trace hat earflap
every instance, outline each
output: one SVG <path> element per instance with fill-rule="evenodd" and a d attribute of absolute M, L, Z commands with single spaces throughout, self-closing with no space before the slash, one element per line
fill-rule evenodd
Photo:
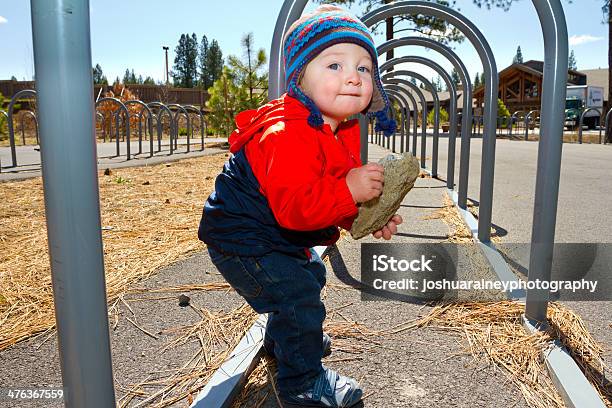
<path fill-rule="evenodd" d="M 376 132 L 382 131 L 384 135 L 388 137 L 392 135 L 396 132 L 397 126 L 396 122 L 388 113 L 388 108 L 386 108 L 376 112 L 375 113 L 376 120 L 375 129 Z"/>

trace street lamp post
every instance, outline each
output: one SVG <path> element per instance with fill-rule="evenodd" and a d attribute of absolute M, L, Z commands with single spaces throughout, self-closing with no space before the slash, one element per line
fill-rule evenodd
<path fill-rule="evenodd" d="M 167 85 L 169 81 L 168 74 L 168 53 L 169 47 L 165 46 L 162 46 L 165 52 L 165 69 L 166 83 Z"/>

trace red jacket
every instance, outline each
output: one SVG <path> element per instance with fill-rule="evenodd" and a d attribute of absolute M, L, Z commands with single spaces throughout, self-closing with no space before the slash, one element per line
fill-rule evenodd
<path fill-rule="evenodd" d="M 234 154 L 244 145 L 247 158 L 260 185 L 260 192 L 265 196 L 278 223 L 285 228 L 306 231 L 335 225 L 349 230 L 359 210 L 346 184 L 346 174 L 351 169 L 360 166 L 360 131 L 357 118 L 339 124 L 335 137 L 329 125 L 325 123 L 321 130 L 313 129 L 307 122 L 309 112 L 299 100 L 285 94 L 278 99 L 272 101 L 256 110 L 243 111 L 236 116 L 237 129 L 229 136 L 230 150 Z"/>

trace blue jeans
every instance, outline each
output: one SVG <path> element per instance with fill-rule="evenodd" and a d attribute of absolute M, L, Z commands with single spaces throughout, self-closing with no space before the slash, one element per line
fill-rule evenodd
<path fill-rule="evenodd" d="M 305 253 L 292 255 L 278 252 L 271 252 L 263 256 L 249 257 L 223 254 L 208 245 L 208 251 L 212 261 L 226 281 L 240 294 L 257 313 L 269 313 L 266 334 L 275 342 L 274 351 L 278 366 L 277 381 L 280 395 L 305 391 L 323 370 L 321 362 L 322 354 L 322 325 L 326 314 L 325 307 L 320 298 L 320 293 L 326 282 L 326 272 L 325 265 L 314 250 L 310 250 L 312 257 L 308 259 Z"/>

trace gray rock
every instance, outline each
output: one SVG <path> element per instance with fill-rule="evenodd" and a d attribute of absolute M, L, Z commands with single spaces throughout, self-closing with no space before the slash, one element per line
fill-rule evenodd
<path fill-rule="evenodd" d="M 367 202 L 361 204 L 358 214 L 352 225 L 350 232 L 353 239 L 359 239 L 369 234 L 382 228 L 396 212 L 407 193 L 411 190 L 420 172 L 420 166 L 418 161 L 412 154 L 407 152 L 401 155 L 391 154 L 379 160 L 379 164 L 383 165 L 384 169 L 384 180 L 383 191 L 381 195 Z"/>

